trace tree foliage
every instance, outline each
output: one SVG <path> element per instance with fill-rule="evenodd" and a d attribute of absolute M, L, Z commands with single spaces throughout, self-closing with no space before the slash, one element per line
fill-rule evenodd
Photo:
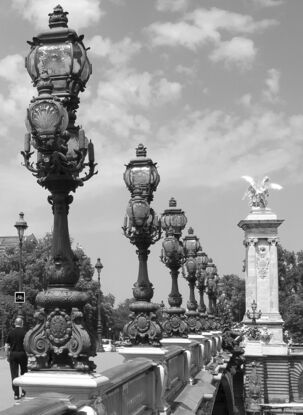
<path fill-rule="evenodd" d="M 224 285 L 224 291 L 225 297 L 228 302 L 230 306 L 231 315 L 234 322 L 238 322 L 242 321 L 245 311 L 245 281 L 233 273 L 228 275 L 224 275 L 221 280 Z"/>
<path fill-rule="evenodd" d="M 288 332 L 294 342 L 299 343 L 303 343 L 303 250 L 296 253 L 288 251 L 280 246 L 278 246 L 278 263 L 279 285 L 279 298 L 280 312 L 284 321 L 284 327 Z"/>
<path fill-rule="evenodd" d="M 29 238 L 24 241 L 23 246 L 23 286 L 26 298 L 26 302 L 23 307 L 25 316 L 27 329 L 33 325 L 33 316 L 35 308 L 35 299 L 38 292 L 47 288 L 47 271 L 51 257 L 52 234 L 47 234 L 39 240 Z M 14 294 L 19 288 L 19 247 L 7 249 L 5 253 L 0 256 L 0 289 L 1 321 L 4 337 L 9 329 L 17 314 L 18 308 L 14 301 Z M 90 330 L 96 337 L 97 327 L 97 316 L 98 282 L 93 279 L 94 269 L 89 258 L 85 254 L 82 248 L 78 247 L 73 251 L 78 260 L 80 271 L 80 278 L 76 286 L 77 289 L 87 292 L 89 300 L 85 307 L 84 313 L 91 325 Z M 101 316 L 103 329 L 106 330 L 112 325 L 112 312 L 115 299 L 112 294 L 104 295 L 101 291 Z"/>

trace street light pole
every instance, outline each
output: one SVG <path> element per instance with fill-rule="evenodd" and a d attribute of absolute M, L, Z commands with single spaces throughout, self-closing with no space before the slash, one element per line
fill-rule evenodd
<path fill-rule="evenodd" d="M 102 330 L 101 309 L 101 291 L 100 276 L 103 266 L 100 259 L 98 257 L 95 267 L 97 271 L 98 277 L 98 287 L 97 308 L 97 333 L 98 341 L 97 352 L 104 352 L 104 349 L 102 343 Z"/>
<path fill-rule="evenodd" d="M 137 249 L 139 264 L 138 277 L 133 289 L 133 294 L 136 301 L 129 306 L 132 313 L 130 316 L 131 321 L 124 326 L 124 333 L 130 340 L 133 345 L 148 346 L 156 346 L 160 347 L 160 340 L 162 337 L 162 329 L 157 319 L 156 312 L 159 308 L 158 304 L 150 303 L 153 296 L 153 286 L 149 279 L 148 274 L 147 262 L 149 253 L 149 247 L 161 238 L 161 224 L 154 210 L 150 206 L 153 196 L 159 183 L 160 178 L 156 165 L 151 159 L 146 156 L 146 148 L 140 143 L 136 150 L 136 159 L 131 160 L 126 167 L 124 174 L 124 181 L 131 194 L 131 198 L 127 207 L 127 213 L 125 217 L 123 229 L 124 234 Z"/>
<path fill-rule="evenodd" d="M 4 347 L 4 330 L 5 314 L 5 304 L 3 300 L 1 303 L 1 349 L 5 348 Z"/>
<path fill-rule="evenodd" d="M 20 211 L 19 215 L 19 219 L 15 224 L 14 226 L 16 227 L 18 233 L 19 241 L 19 287 L 18 285 L 19 292 L 23 292 L 23 243 L 24 233 L 27 228 L 27 223 L 24 219 L 24 213 Z M 23 317 L 22 308 L 22 303 L 18 303 L 18 312 L 17 316 L 19 317 Z"/>
<path fill-rule="evenodd" d="M 47 200 L 52 206 L 53 217 L 52 248 L 47 271 L 47 289 L 39 292 L 36 297 L 37 312 L 35 313 L 36 325 L 26 333 L 24 340 L 24 349 L 31 358 L 28 363 L 28 369 L 40 370 L 49 369 L 63 370 L 67 368 L 76 371 L 86 372 L 94 370 L 95 365 L 89 358 L 95 354 L 93 336 L 89 331 L 84 316 L 85 305 L 88 301 L 88 294 L 76 287 L 80 274 L 79 265 L 72 250 L 68 225 L 69 207 L 73 200 L 73 193 L 96 174 L 96 167 L 93 142 L 86 137 L 84 129 L 77 125 L 77 112 L 80 102 L 79 93 L 83 92 L 91 74 L 91 65 L 87 55 L 87 49 L 83 43 L 83 35 L 78 36 L 76 32 L 68 27 L 67 12 L 58 4 L 49 15 L 49 29 L 35 36 L 29 43 L 31 47 L 26 59 L 26 67 L 39 95 L 32 99 L 27 110 L 26 124 L 28 132 L 25 134 L 23 154 L 25 167 L 37 178 L 37 182 L 50 193 Z M 43 341 L 40 340 L 43 332 Z"/>

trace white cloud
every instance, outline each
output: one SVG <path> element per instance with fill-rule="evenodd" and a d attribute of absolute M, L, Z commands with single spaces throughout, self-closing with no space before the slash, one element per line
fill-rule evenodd
<path fill-rule="evenodd" d="M 215 8 L 209 9 L 198 9 L 187 15 L 187 19 L 192 22 L 212 38 L 213 37 L 217 38 L 216 32 L 223 31 L 227 31 L 231 33 L 240 33 L 249 34 L 261 32 L 271 26 L 277 24 L 277 21 L 272 19 L 264 19 L 259 21 L 255 21 L 252 16 L 228 11 L 226 10 Z"/>
<path fill-rule="evenodd" d="M 108 38 L 104 38 L 100 35 L 96 35 L 91 39 L 87 41 L 91 48 L 91 54 L 108 59 L 112 65 L 120 65 L 128 63 L 134 55 L 138 53 L 142 47 L 140 43 L 132 41 L 129 37 L 125 37 L 125 38 L 118 42 L 114 42 Z"/>
<path fill-rule="evenodd" d="M 33 88 L 28 74 L 24 67 L 24 58 L 20 55 L 16 54 L 14 55 L 9 55 L 0 60 L 0 80 L 4 80 L 5 86 L 2 87 L 7 91 L 0 94 L 0 107 L 1 105 L 0 122 L 1 125 L 0 134 L 8 140 L 8 132 L 12 127 L 19 126 L 25 129 L 24 121 L 26 113 L 26 109 L 28 106 L 32 97 L 35 93 L 35 89 Z"/>
<path fill-rule="evenodd" d="M 148 27 L 148 31 L 150 36 L 151 42 L 153 46 L 176 46 L 180 45 L 188 48 L 194 50 L 199 46 L 203 44 L 208 40 L 208 36 L 202 31 L 197 27 L 191 24 L 184 21 L 179 21 L 181 22 L 173 23 L 168 22 L 162 23 L 154 23 Z"/>
<path fill-rule="evenodd" d="M 13 82 L 17 83 L 21 75 L 23 78 L 26 73 L 26 71 L 24 68 L 24 57 L 18 54 L 13 54 L 15 55 L 8 55 L 2 59 L 1 58 L 0 65 L 0 77 L 6 80 L 6 81 Z"/>
<path fill-rule="evenodd" d="M 60 4 L 64 10 L 69 12 L 68 19 L 69 17 L 69 26 L 74 29 L 79 29 L 98 22 L 103 14 L 100 5 L 100 0 L 60 0 Z M 48 30 L 48 14 L 51 13 L 56 5 L 53 0 L 12 0 L 12 5 L 23 17 L 25 19 L 32 23 L 36 28 Z"/>
<path fill-rule="evenodd" d="M 238 100 L 238 103 L 242 105 L 247 108 L 250 108 L 252 103 L 252 95 L 249 93 L 245 94 Z"/>
<path fill-rule="evenodd" d="M 150 25 L 147 30 L 150 36 L 151 43 L 155 46 L 163 45 L 174 46 L 181 45 L 193 50 L 209 42 L 217 43 L 221 41 L 222 32 L 245 34 L 253 34 L 264 30 L 273 25 L 277 24 L 277 21 L 270 19 L 265 19 L 260 21 L 256 21 L 250 16 L 215 8 L 211 9 L 197 9 L 193 12 L 189 13 L 181 20 L 175 23 L 167 22 L 162 23 L 156 22 Z"/>
<path fill-rule="evenodd" d="M 163 104 L 167 102 L 174 102 L 180 98 L 181 96 L 182 87 L 179 83 L 175 82 L 171 82 L 169 81 L 165 78 L 161 78 L 157 84 L 156 82 L 154 95 L 155 97 L 155 101 L 159 104 Z"/>
<path fill-rule="evenodd" d="M 303 154 L 303 150 L 300 145 L 301 135 L 300 129 L 303 125 L 303 115 L 288 116 L 283 113 L 273 112 L 268 109 L 255 107 L 251 109 L 248 115 L 243 117 L 221 111 L 209 111 L 184 114 L 183 119 L 172 122 L 160 129 L 156 137 L 156 142 L 159 148 L 157 160 L 161 166 L 162 186 L 166 183 L 168 187 L 175 183 L 179 186 L 203 186 L 217 188 L 224 187 L 238 180 L 241 175 L 249 173 L 251 175 L 260 176 L 274 172 L 283 171 L 286 182 L 299 167 Z"/>
<path fill-rule="evenodd" d="M 228 68 L 232 63 L 238 66 L 243 69 L 250 68 L 255 58 L 257 51 L 252 40 L 247 38 L 239 37 L 235 37 L 228 41 L 224 41 L 220 42 L 216 48 L 211 52 L 209 56 L 212 61 L 215 62 L 223 61 Z"/>
<path fill-rule="evenodd" d="M 277 69 L 273 68 L 272 68 L 268 70 L 267 74 L 268 76 L 265 82 L 267 88 L 263 91 L 263 95 L 264 99 L 272 103 L 275 103 L 280 101 L 279 97 L 280 85 L 280 80 L 281 74 Z"/>
<path fill-rule="evenodd" d="M 165 11 L 176 12 L 185 10 L 188 6 L 188 0 L 157 0 L 156 7 L 157 10 L 163 12 Z"/>
<path fill-rule="evenodd" d="M 257 5 L 261 7 L 273 7 L 278 6 L 284 4 L 284 1 L 282 0 L 249 0 L 251 1 Z"/>
<path fill-rule="evenodd" d="M 176 66 L 176 72 L 182 74 L 186 75 L 188 77 L 193 77 L 196 71 L 195 67 L 194 66 L 190 66 L 190 67 L 180 64 Z"/>
<path fill-rule="evenodd" d="M 158 107 L 166 103 L 175 103 L 181 96 L 182 88 L 180 84 L 176 82 L 172 82 L 156 74 L 152 74 L 148 72 L 139 73 L 129 69 L 109 70 L 106 80 L 99 82 L 97 90 L 97 96 L 88 102 L 83 103 L 82 109 L 86 124 L 92 123 L 98 123 L 101 129 L 104 128 L 114 134 L 123 137 L 128 137 L 132 134 L 148 134 L 150 131 L 149 111 L 153 108 Z"/>

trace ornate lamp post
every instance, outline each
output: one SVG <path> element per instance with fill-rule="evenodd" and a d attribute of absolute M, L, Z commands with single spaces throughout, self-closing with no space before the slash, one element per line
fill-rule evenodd
<path fill-rule="evenodd" d="M 193 333 L 200 334 L 202 327 L 199 314 L 197 310 L 198 306 L 197 302 L 195 298 L 195 291 L 197 265 L 196 258 L 198 250 L 201 246 L 198 238 L 194 234 L 194 230 L 190 227 L 188 230 L 188 235 L 183 239 L 184 253 L 186 258 L 185 267 L 188 274 L 185 274 L 184 266 L 182 269 L 184 276 L 188 282 L 190 291 L 189 300 L 187 303 L 187 322 L 189 333 Z"/>
<path fill-rule="evenodd" d="M 76 189 L 95 174 L 94 151 L 93 144 L 87 140 L 84 130 L 75 125 L 76 113 L 79 102 L 78 93 L 83 90 L 91 72 L 91 67 L 82 41 L 83 37 L 67 27 L 67 17 L 61 6 L 57 6 L 49 16 L 49 30 L 32 39 L 30 52 L 26 59 L 26 67 L 38 91 L 38 97 L 32 99 L 27 112 L 27 124 L 28 132 L 25 137 L 23 154 L 26 166 L 37 179 L 39 185 L 47 189 L 51 194 L 48 198 L 54 214 L 52 253 L 48 268 L 48 288 L 37 295 L 36 300 L 39 310 L 36 314 L 36 326 L 27 333 L 24 344 L 29 357 L 29 369 L 59 368 L 87 371 L 93 369 L 94 365 L 88 358 L 96 353 L 86 327 L 82 310 L 88 298 L 86 293 L 77 290 L 75 286 L 79 278 L 79 265 L 71 249 L 67 218 L 69 206 L 73 199 L 70 193 Z M 36 161 L 30 160 L 36 151 Z M 81 176 L 85 168 L 89 169 Z"/>
<path fill-rule="evenodd" d="M 200 298 L 198 310 L 201 314 L 206 312 L 206 307 L 204 301 L 204 294 L 206 286 L 206 267 L 208 260 L 207 254 L 200 248 L 199 248 L 197 252 L 196 260 L 197 268 L 197 286 L 199 293 Z"/>
<path fill-rule="evenodd" d="M 6 312 L 5 311 L 5 303 L 3 300 L 1 303 L 1 347 L 3 350 L 4 346 L 4 328 Z"/>
<path fill-rule="evenodd" d="M 23 243 L 24 233 L 27 228 L 28 228 L 27 223 L 24 219 L 24 213 L 20 211 L 19 216 L 19 220 L 17 221 L 16 222 L 14 226 L 16 227 L 18 233 L 19 241 L 19 284 L 18 288 L 19 292 L 23 292 L 23 276 L 24 278 L 23 271 Z M 16 314 L 20 317 L 23 317 L 22 307 L 22 303 L 19 303 L 18 306 L 18 314 Z"/>
<path fill-rule="evenodd" d="M 255 300 L 254 299 L 251 305 L 251 307 L 252 311 L 248 310 L 246 311 L 246 315 L 248 319 L 252 320 L 252 327 L 248 330 L 247 335 L 248 339 L 251 340 L 259 340 L 261 335 L 261 333 L 259 329 L 258 328 L 256 320 L 261 318 L 262 314 L 261 310 L 260 309 L 257 313 L 257 304 Z"/>
<path fill-rule="evenodd" d="M 103 268 L 100 258 L 98 258 L 95 267 L 97 271 L 98 277 L 98 287 L 97 308 L 97 335 L 98 341 L 97 352 L 104 352 L 104 349 L 102 343 L 102 330 L 101 309 L 101 292 L 100 275 L 101 271 Z"/>
<path fill-rule="evenodd" d="M 165 210 L 161 217 L 161 226 L 166 235 L 166 236 L 162 244 L 161 260 L 170 270 L 172 285 L 168 300 L 170 307 L 164 310 L 167 316 L 167 317 L 163 324 L 163 335 L 166 337 L 180 336 L 178 337 L 187 337 L 187 325 L 185 321 L 185 309 L 181 308 L 182 298 L 178 288 L 178 280 L 179 270 L 184 261 L 184 257 L 183 246 L 180 240 L 179 240 L 182 234 L 182 231 L 186 225 L 187 219 L 183 211 L 177 208 L 177 204 L 175 199 L 171 198 L 169 202 L 169 208 Z"/>
<path fill-rule="evenodd" d="M 217 286 L 218 278 L 217 269 L 211 258 L 209 258 L 206 268 L 206 289 L 208 297 L 208 304 L 209 302 L 208 311 L 208 317 L 209 329 L 213 330 L 217 329 L 218 323 L 216 316 L 217 312 L 217 308 L 216 306 L 218 293 L 217 292 Z"/>
<path fill-rule="evenodd" d="M 212 316 L 216 315 L 216 310 L 217 288 L 217 269 L 211 258 L 209 258 L 206 269 L 207 277 L 207 293 L 209 301 L 209 305 L 208 314 Z"/>
<path fill-rule="evenodd" d="M 199 295 L 199 302 L 198 311 L 200 315 L 200 319 L 202 326 L 202 331 L 207 331 L 210 327 L 206 310 L 206 306 L 204 300 L 204 296 L 206 288 L 207 275 L 206 271 L 206 267 L 208 260 L 207 254 L 203 251 L 200 247 L 197 252 L 196 260 L 197 268 L 197 272 L 196 274 L 197 278 L 197 282 L 196 284 L 198 289 Z"/>
<path fill-rule="evenodd" d="M 155 313 L 160 306 L 151 302 L 153 295 L 153 287 L 148 277 L 147 262 L 149 251 L 149 247 L 161 238 L 161 227 L 160 222 L 150 204 L 153 199 L 153 193 L 156 189 L 159 183 L 160 179 L 156 166 L 151 159 L 146 157 L 146 149 L 141 143 L 136 150 L 136 159 L 131 160 L 126 167 L 124 178 L 125 183 L 131 194 L 131 198 L 128 204 L 123 229 L 125 235 L 137 248 L 137 253 L 139 261 L 139 268 L 137 281 L 134 285 L 133 294 L 136 301 L 130 305 L 130 310 L 132 311 L 131 320 L 124 328 L 125 335 L 129 337 L 133 345 L 147 345 L 160 346 L 161 328 Z"/>

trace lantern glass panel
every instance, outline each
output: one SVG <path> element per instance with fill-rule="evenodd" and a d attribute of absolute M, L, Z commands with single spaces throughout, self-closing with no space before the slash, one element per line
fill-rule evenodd
<path fill-rule="evenodd" d="M 195 254 L 196 251 L 199 247 L 199 242 L 194 239 L 192 240 L 188 240 L 185 242 L 185 246 L 188 252 L 189 251 L 191 253 Z"/>
<path fill-rule="evenodd" d="M 174 253 L 178 253 L 179 251 L 179 245 L 178 241 L 174 238 L 168 238 L 163 241 L 163 247 L 167 255 L 171 255 Z"/>
<path fill-rule="evenodd" d="M 78 43 L 74 43 L 76 44 L 73 44 L 73 74 L 77 75 L 80 71 L 82 67 L 83 63 L 83 61 L 85 58 L 84 52 L 82 47 Z"/>
<path fill-rule="evenodd" d="M 127 211 L 128 216 L 132 219 L 137 226 L 142 226 L 146 221 L 149 216 L 150 210 L 149 205 L 143 201 L 139 201 L 131 201 L 128 206 Z"/>
<path fill-rule="evenodd" d="M 133 167 L 130 174 L 130 180 L 133 186 L 147 185 L 150 184 L 150 168 L 148 167 Z"/>
<path fill-rule="evenodd" d="M 32 79 L 35 79 L 37 76 L 37 72 L 35 64 L 35 49 L 33 49 L 30 53 L 27 58 L 27 69 Z"/>
<path fill-rule="evenodd" d="M 88 59 L 86 58 L 83 68 L 83 69 L 80 76 L 82 81 L 82 82 L 86 83 L 91 73 L 91 68 Z"/>
<path fill-rule="evenodd" d="M 56 44 L 52 45 L 41 46 L 38 50 L 37 53 L 37 66 L 40 75 L 42 70 L 46 70 L 50 76 L 63 75 L 67 75 L 71 73 L 71 67 L 72 61 L 71 57 L 72 53 L 71 48 L 71 44 Z"/>

